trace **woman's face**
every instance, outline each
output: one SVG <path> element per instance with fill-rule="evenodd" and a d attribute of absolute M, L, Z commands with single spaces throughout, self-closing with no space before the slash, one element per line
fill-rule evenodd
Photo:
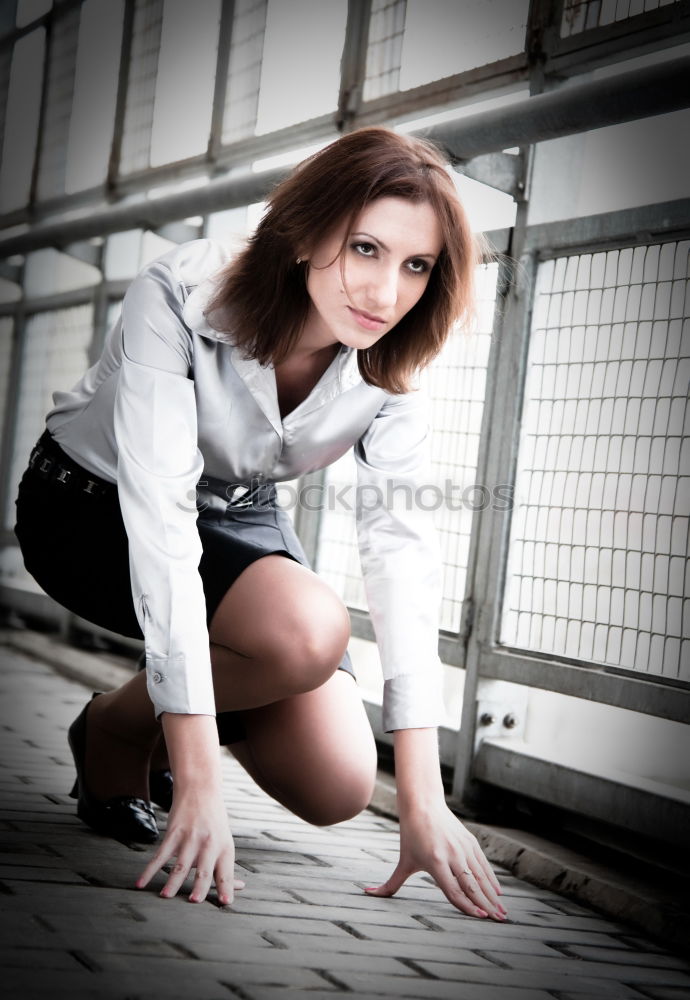
<path fill-rule="evenodd" d="M 312 303 L 301 342 L 312 349 L 337 342 L 358 349 L 368 348 L 394 327 L 417 302 L 425 291 L 431 271 L 442 249 L 441 226 L 431 205 L 426 202 L 414 202 L 396 197 L 384 197 L 368 204 L 356 218 L 340 253 L 346 233 L 343 225 L 315 246 L 308 260 L 307 287 Z"/>

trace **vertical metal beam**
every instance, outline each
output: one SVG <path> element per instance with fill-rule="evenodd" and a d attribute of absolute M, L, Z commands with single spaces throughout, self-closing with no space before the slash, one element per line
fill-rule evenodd
<path fill-rule="evenodd" d="M 5 414 L 0 453 L 0 527 L 5 530 L 5 513 L 9 499 L 11 465 L 13 454 L 13 447 L 17 422 L 17 416 L 21 371 L 26 340 L 26 320 L 25 303 L 20 302 L 14 315 L 13 339 Z"/>
<path fill-rule="evenodd" d="M 119 172 L 126 106 L 133 31 L 135 0 L 125 0 L 123 20 L 115 113 L 111 146 L 105 186 L 107 191 L 113 191 L 117 183 Z"/>
<path fill-rule="evenodd" d="M 525 44 L 530 70 L 530 94 L 542 93 L 545 88 L 545 66 L 560 37 L 560 28 L 563 7 L 565 0 L 531 0 L 529 10 Z"/>
<path fill-rule="evenodd" d="M 92 337 L 88 353 L 88 364 L 93 366 L 98 360 L 102 350 L 107 328 L 108 299 L 106 278 L 104 272 L 104 264 L 106 243 L 105 239 L 99 248 L 99 259 L 97 265 L 101 273 L 101 279 L 98 285 L 94 288 L 92 301 L 93 305 Z"/>
<path fill-rule="evenodd" d="M 354 127 L 361 102 L 366 70 L 367 52 L 372 0 L 349 0 L 344 45 L 341 60 L 341 77 L 336 124 L 339 131 L 347 132 Z"/>
<path fill-rule="evenodd" d="M 60 9 L 53 8 L 46 20 L 45 25 L 46 34 L 45 38 L 40 108 L 35 151 L 32 169 L 29 198 L 29 210 L 35 206 L 43 143 L 43 137 L 47 107 L 48 89 L 53 42 L 55 18 L 60 15 Z"/>
<path fill-rule="evenodd" d="M 477 474 L 485 484 L 514 484 L 521 413 L 536 268 L 536 254 L 523 254 L 526 230 L 527 200 L 522 200 L 519 204 L 510 257 L 518 261 L 514 273 L 510 273 L 511 264 L 503 263 L 500 278 L 503 287 L 497 290 L 506 295 L 505 310 L 497 310 L 493 344 L 487 372 L 487 388 L 481 435 L 480 456 Z M 474 613 L 468 636 L 462 716 L 453 776 L 452 797 L 456 803 L 468 805 L 479 796 L 472 779 L 477 725 L 477 705 L 481 695 L 481 669 L 482 649 L 494 643 L 504 584 L 505 554 L 509 536 L 510 512 L 486 510 L 473 522 L 472 577 L 466 592 L 472 599 Z"/>
<path fill-rule="evenodd" d="M 222 0 L 222 5 L 218 44 L 211 125 L 207 154 L 209 160 L 215 162 L 222 144 L 222 135 L 227 85 L 235 6 L 234 0 Z"/>
<path fill-rule="evenodd" d="M 322 514 L 322 509 L 308 509 L 299 502 L 299 498 L 307 494 L 304 492 L 313 489 L 318 496 L 323 498 L 326 475 L 325 469 L 321 469 L 300 478 L 297 484 L 298 501 L 294 516 L 294 527 L 309 561 L 312 566 L 316 566 L 319 545 Z"/>

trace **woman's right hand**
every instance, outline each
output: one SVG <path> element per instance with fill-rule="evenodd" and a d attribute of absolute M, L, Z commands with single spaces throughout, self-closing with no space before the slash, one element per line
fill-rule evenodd
<path fill-rule="evenodd" d="M 174 859 L 174 864 L 160 895 L 164 898 L 174 897 L 194 868 L 194 884 L 189 896 L 190 902 L 204 902 L 214 881 L 220 905 L 233 903 L 234 890 L 244 888 L 244 883 L 234 878 L 234 845 L 221 794 L 204 792 L 197 794 L 188 792 L 175 795 L 164 839 L 136 882 L 137 888 L 144 888 L 155 874 Z"/>
<path fill-rule="evenodd" d="M 164 899 L 175 896 L 192 870 L 196 868 L 190 902 L 203 902 L 214 880 L 221 905 L 232 903 L 235 889 L 244 888 L 244 883 L 234 878 L 234 845 L 223 801 L 220 768 L 220 757 L 215 720 L 208 716 L 163 713 L 162 720 L 174 781 L 173 805 L 169 815 L 165 838 L 135 883 L 138 888 L 144 888 L 155 874 L 174 859 L 174 865 L 160 894 Z"/>

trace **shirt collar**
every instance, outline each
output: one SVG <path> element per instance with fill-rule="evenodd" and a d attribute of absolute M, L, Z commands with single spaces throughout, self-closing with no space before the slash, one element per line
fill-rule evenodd
<path fill-rule="evenodd" d="M 262 366 L 255 360 L 244 357 L 239 349 L 235 347 L 228 332 L 216 330 L 207 321 L 205 310 L 216 287 L 214 276 L 203 280 L 189 290 L 182 311 L 184 322 L 192 332 L 207 339 L 226 344 L 232 351 L 231 359 L 233 366 L 250 390 L 273 426 L 279 431 L 282 424 L 278 410 L 273 365 Z M 338 395 L 362 381 L 357 362 L 357 350 L 343 345 L 334 361 L 306 399 L 292 413 L 300 416 L 323 405 Z M 286 417 L 286 421 L 290 421 L 291 414 Z"/>

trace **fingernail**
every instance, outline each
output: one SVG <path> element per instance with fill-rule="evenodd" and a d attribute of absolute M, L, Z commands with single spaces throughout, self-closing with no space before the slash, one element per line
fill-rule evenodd
<path fill-rule="evenodd" d="M 481 909 L 477 908 L 475 912 L 477 916 L 482 917 L 486 917 L 488 916 L 487 912 Z"/>
<path fill-rule="evenodd" d="M 366 887 L 365 886 L 364 891 L 368 892 L 375 891 L 376 889 L 376 887 Z"/>

